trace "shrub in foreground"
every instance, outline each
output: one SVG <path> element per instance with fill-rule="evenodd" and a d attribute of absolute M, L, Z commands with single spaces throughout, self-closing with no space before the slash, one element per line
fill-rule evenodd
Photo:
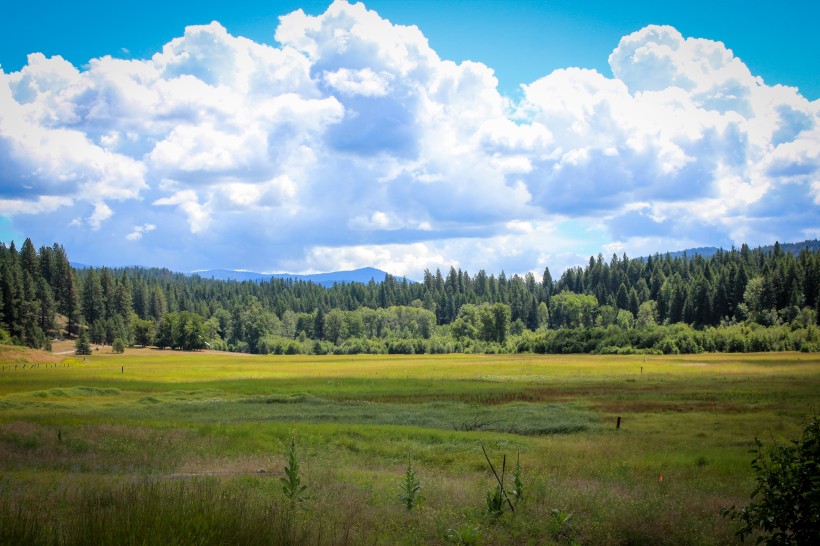
<path fill-rule="evenodd" d="M 738 509 L 734 506 L 722 512 L 725 517 L 738 520 L 742 524 L 736 535 L 742 540 L 759 532 L 758 543 L 763 542 L 769 545 L 796 545 L 820 543 L 820 418 L 814 417 L 804 428 L 802 438 L 791 441 L 789 445 L 766 447 L 756 438 L 757 451 L 752 466 L 756 474 L 757 485 L 751 495 L 752 501 L 749 506 Z"/>

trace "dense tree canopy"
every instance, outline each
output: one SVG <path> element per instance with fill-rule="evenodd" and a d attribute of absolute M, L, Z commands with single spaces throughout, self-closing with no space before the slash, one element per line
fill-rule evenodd
<path fill-rule="evenodd" d="M 76 334 L 80 308 L 74 273 L 62 246 L 42 247 L 37 252 L 28 238 L 18 252 L 13 241 L 8 247 L 0 243 L 0 328 L 6 332 L 12 342 L 38 348 L 50 348 L 50 339 L 59 333 L 56 317 L 58 313 L 65 319 L 65 333 Z"/>
<path fill-rule="evenodd" d="M 571 352 L 740 350 L 807 349 L 817 346 L 816 319 L 820 302 L 820 255 L 817 241 L 785 247 L 721 250 L 709 257 L 665 254 L 636 259 L 621 255 L 591 257 L 586 267 L 569 268 L 555 281 L 548 267 L 540 276 L 470 273 L 457 269 L 426 271 L 420 283 L 387 275 L 382 282 L 336 284 L 329 288 L 309 282 L 279 279 L 261 282 L 220 281 L 147 268 L 72 268 L 61 245 L 36 249 L 29 239 L 20 248 L 0 244 L 0 326 L 14 343 L 47 348 L 52 337 L 75 336 L 82 329 L 93 343 L 110 343 L 119 338 L 126 343 L 188 350 L 205 348 L 260 353 L 515 351 Z"/>

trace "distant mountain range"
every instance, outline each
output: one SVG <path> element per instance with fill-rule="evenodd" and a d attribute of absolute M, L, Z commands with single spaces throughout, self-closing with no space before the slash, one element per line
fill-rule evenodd
<path fill-rule="evenodd" d="M 371 279 L 378 283 L 384 281 L 387 273 L 379 269 L 367 267 L 355 270 L 303 275 L 281 273 L 277 274 L 266 274 L 253 272 L 218 269 L 192 272 L 200 277 L 218 280 L 251 281 L 259 282 L 274 279 L 290 279 L 296 281 L 312 282 L 324 286 L 329 287 L 336 283 L 369 283 Z"/>
<path fill-rule="evenodd" d="M 814 252 L 820 249 L 820 240 L 814 239 L 795 243 L 779 243 L 782 252 L 787 253 L 799 254 L 804 249 Z M 721 248 L 715 247 L 698 247 L 668 253 L 671 258 L 676 258 L 681 257 L 685 254 L 688 257 L 699 255 L 705 258 L 709 258 L 716 254 Z M 770 252 L 774 249 L 774 245 L 767 245 L 760 248 L 766 253 Z M 658 254 L 665 256 L 667 252 Z M 721 249 L 725 251 L 731 250 L 730 249 Z M 749 247 L 752 249 L 756 247 Z"/>
<path fill-rule="evenodd" d="M 305 275 L 281 273 L 273 274 L 221 269 L 217 269 L 188 273 L 192 275 L 197 275 L 203 278 L 230 281 L 249 281 L 260 282 L 274 278 L 310 282 L 324 286 L 329 287 L 336 283 L 369 283 L 371 279 L 378 283 L 383 281 L 388 273 L 375 268 L 368 267 L 354 270 Z M 820 250 L 820 240 L 815 239 L 794 243 L 779 243 L 782 251 L 797 254 L 804 248 L 814 252 Z M 698 247 L 668 253 L 673 258 L 681 257 L 685 254 L 689 257 L 699 255 L 708 258 L 712 256 L 721 249 L 717 247 Z M 84 269 L 92 266 L 74 262 L 70 264 L 76 269 Z M 774 249 L 774 245 L 762 246 L 763 252 L 769 252 Z M 665 256 L 667 252 L 658 254 Z"/>
<path fill-rule="evenodd" d="M 188 275 L 196 275 L 202 278 L 227 281 L 248 281 L 259 282 L 271 279 L 290 279 L 296 281 L 312 282 L 319 285 L 329 287 L 336 283 L 369 283 L 371 279 L 378 283 L 383 282 L 388 273 L 375 268 L 367 267 L 353 270 L 304 275 L 283 273 L 269 274 L 255 272 L 221 269 L 217 269 L 184 273 Z M 100 266 L 92 266 L 77 262 L 70 262 L 71 266 L 75 269 L 97 268 Z M 408 279 L 408 282 L 415 282 Z"/>

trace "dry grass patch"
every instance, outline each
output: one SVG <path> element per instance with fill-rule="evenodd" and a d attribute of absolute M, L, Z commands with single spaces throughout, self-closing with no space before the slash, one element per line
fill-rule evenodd
<path fill-rule="evenodd" d="M 16 346 L 0 345 L 0 361 L 7 366 L 17 364 L 52 364 L 62 362 L 62 357 L 47 352 Z"/>

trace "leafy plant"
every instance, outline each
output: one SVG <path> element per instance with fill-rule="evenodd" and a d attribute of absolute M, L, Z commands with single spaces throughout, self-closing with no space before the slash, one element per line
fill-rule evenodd
<path fill-rule="evenodd" d="M 284 469 L 285 476 L 279 478 L 282 484 L 285 497 L 289 499 L 292 505 L 296 503 L 301 503 L 307 499 L 305 492 L 307 487 L 301 484 L 301 477 L 299 471 L 299 463 L 296 454 L 295 440 L 292 439 L 288 451 L 288 462 Z"/>
<path fill-rule="evenodd" d="M 495 488 L 488 491 L 486 497 L 487 513 L 494 518 L 498 518 L 503 514 L 505 505 L 504 499 L 501 486 L 496 486 Z"/>
<path fill-rule="evenodd" d="M 445 536 L 448 542 L 462 546 L 468 546 L 478 544 L 481 535 L 481 531 L 480 527 L 463 524 L 458 529 L 450 528 L 447 531 Z"/>
<path fill-rule="evenodd" d="M 550 511 L 549 528 L 553 538 L 560 541 L 563 540 L 571 540 L 570 521 L 574 514 L 555 508 Z"/>
<path fill-rule="evenodd" d="M 513 489 L 509 494 L 516 500 L 516 504 L 521 502 L 524 497 L 524 487 L 522 479 L 522 469 L 520 463 L 520 450 L 517 455 L 516 467 L 513 472 Z"/>
<path fill-rule="evenodd" d="M 410 459 L 408 455 L 408 465 L 400 486 L 401 490 L 400 499 L 408 511 L 411 511 L 422 498 L 423 497 L 419 494 L 420 488 L 420 480 L 417 478 Z"/>
<path fill-rule="evenodd" d="M 721 511 L 723 516 L 735 520 L 739 520 L 742 525 L 736 534 L 741 540 L 758 532 L 757 544 L 764 542 L 768 545 L 817 544 L 820 540 L 820 421 L 816 415 L 804 427 L 802 437 L 782 446 L 764 446 L 756 437 L 756 455 L 751 464 L 755 471 L 757 484 L 751 494 L 751 504 L 738 510 L 735 506 Z"/>

